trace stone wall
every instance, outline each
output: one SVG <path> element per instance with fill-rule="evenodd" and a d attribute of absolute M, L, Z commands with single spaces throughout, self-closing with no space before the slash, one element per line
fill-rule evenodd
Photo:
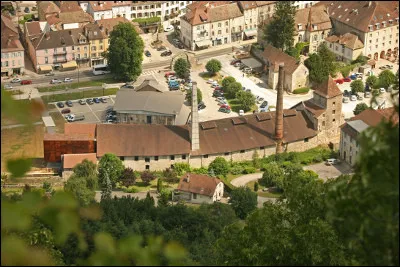
<path fill-rule="evenodd" d="M 125 167 L 129 167 L 133 169 L 134 170 L 140 171 L 144 171 L 146 170 L 146 166 L 148 166 L 148 170 L 153 171 L 159 171 L 167 169 L 165 168 L 170 168 L 172 164 L 179 163 L 189 163 L 189 157 L 188 155 L 172 155 L 174 156 L 174 160 L 171 159 L 171 156 L 159 156 L 157 161 L 154 156 L 150 157 L 144 157 L 140 156 L 136 161 L 134 157 L 124 157 L 123 164 L 124 162 Z M 146 162 L 146 158 L 148 158 L 150 162 Z"/>
<path fill-rule="evenodd" d="M 117 121 L 121 123 L 134 124 L 148 124 L 147 120 L 149 115 L 151 118 L 151 124 L 172 125 L 174 125 L 175 121 L 175 119 L 173 115 L 165 115 L 159 114 L 161 115 L 149 114 L 144 114 L 124 113 L 117 113 Z"/>
<path fill-rule="evenodd" d="M 357 157 L 359 153 L 359 145 L 356 139 L 353 138 L 348 135 L 343 131 L 341 131 L 340 140 L 339 153 L 340 159 L 348 163 L 353 166 L 354 166 L 355 163 L 357 159 Z"/>
<path fill-rule="evenodd" d="M 285 75 L 285 85 L 287 86 L 286 90 L 290 92 L 291 92 L 296 89 L 303 87 L 307 87 L 309 84 L 309 72 L 307 68 L 304 64 L 300 63 L 299 67 L 290 75 Z"/>

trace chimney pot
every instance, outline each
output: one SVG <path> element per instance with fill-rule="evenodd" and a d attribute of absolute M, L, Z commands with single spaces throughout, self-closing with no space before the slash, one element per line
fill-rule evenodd
<path fill-rule="evenodd" d="M 190 180 L 190 174 L 188 174 L 186 178 L 186 182 L 188 182 L 189 184 Z"/>
<path fill-rule="evenodd" d="M 276 146 L 276 153 L 282 153 L 282 149 L 283 129 L 283 104 L 284 74 L 284 64 L 280 62 L 279 67 L 279 72 L 277 94 L 276 112 L 275 121 L 275 138 L 277 143 Z"/>

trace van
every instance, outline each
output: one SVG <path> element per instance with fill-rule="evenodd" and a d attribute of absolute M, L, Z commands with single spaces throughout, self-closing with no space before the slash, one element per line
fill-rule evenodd
<path fill-rule="evenodd" d="M 86 118 L 85 117 L 84 115 L 73 115 L 73 114 L 68 118 L 68 122 L 81 121 L 82 121 Z"/>
<path fill-rule="evenodd" d="M 341 162 L 337 159 L 331 158 L 332 159 L 327 159 L 326 164 L 327 165 L 334 165 L 339 163 Z"/>

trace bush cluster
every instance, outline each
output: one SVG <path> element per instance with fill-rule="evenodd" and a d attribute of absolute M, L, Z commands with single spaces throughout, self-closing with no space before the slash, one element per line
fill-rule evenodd
<path fill-rule="evenodd" d="M 310 89 L 311 88 L 305 87 L 301 87 L 303 88 L 300 88 L 293 90 L 294 91 L 291 93 L 296 94 L 308 93 Z"/>

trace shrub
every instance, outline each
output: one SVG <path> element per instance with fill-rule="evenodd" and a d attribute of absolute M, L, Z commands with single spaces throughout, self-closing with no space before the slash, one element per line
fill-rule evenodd
<path fill-rule="evenodd" d="M 178 58 L 174 64 L 174 70 L 176 74 L 179 78 L 185 78 L 189 75 L 190 71 L 190 66 L 189 62 L 185 59 L 183 58 Z"/>
<path fill-rule="evenodd" d="M 212 59 L 208 61 L 205 67 L 206 67 L 207 71 L 212 74 L 214 74 L 220 71 L 222 67 L 221 62 L 215 59 Z"/>
<path fill-rule="evenodd" d="M 143 173 L 142 171 L 141 177 L 142 181 L 147 185 L 149 185 L 151 181 L 155 179 L 155 175 L 149 171 L 144 171 Z"/>
<path fill-rule="evenodd" d="M 193 173 L 198 174 L 203 174 L 207 175 L 208 173 L 208 169 L 204 167 L 200 167 L 202 168 L 194 168 L 192 171 Z"/>
<path fill-rule="evenodd" d="M 352 94 L 355 94 L 359 92 L 363 92 L 364 90 L 364 84 L 362 80 L 355 80 L 351 82 L 350 86 Z"/>
<path fill-rule="evenodd" d="M 124 190 L 124 192 L 129 193 L 136 193 L 140 191 L 136 188 L 137 187 L 132 186 L 130 187 L 129 187 Z"/>
<path fill-rule="evenodd" d="M 187 163 L 175 163 L 173 168 L 177 175 L 177 176 L 181 176 L 185 174 L 186 173 L 191 171 L 190 165 Z"/>
<path fill-rule="evenodd" d="M 291 93 L 295 94 L 299 94 L 308 93 L 310 89 L 311 88 L 305 87 L 301 87 L 303 88 L 299 88 L 292 91 L 294 92 Z"/>
<path fill-rule="evenodd" d="M 272 162 L 265 166 L 265 172 L 264 172 L 262 177 L 260 180 L 260 184 L 265 185 L 263 186 L 269 187 L 278 186 L 280 189 L 282 186 L 282 184 L 284 176 L 284 172 L 282 167 L 277 164 L 279 163 L 273 162 Z"/>
<path fill-rule="evenodd" d="M 209 170 L 213 169 L 215 175 L 221 175 L 225 176 L 228 174 L 229 170 L 229 165 L 225 158 L 221 157 L 217 157 L 209 166 Z"/>
<path fill-rule="evenodd" d="M 258 182 L 255 182 L 254 185 L 254 191 L 257 192 L 258 192 L 259 188 L 259 186 Z"/>
<path fill-rule="evenodd" d="M 221 83 L 222 86 L 225 90 L 229 85 L 230 84 L 236 82 L 236 79 L 235 78 L 231 76 L 228 76 L 224 78 Z"/>
<path fill-rule="evenodd" d="M 243 173 L 244 169 L 241 165 L 234 165 L 234 166 L 230 168 L 230 172 L 235 175 Z"/>
<path fill-rule="evenodd" d="M 257 169 L 254 167 L 245 167 L 242 173 L 244 174 L 248 174 L 255 173 Z"/>
<path fill-rule="evenodd" d="M 236 96 L 237 92 L 243 91 L 242 90 L 242 84 L 238 82 L 231 82 L 233 83 L 229 83 L 229 84 L 224 90 L 226 93 L 226 97 L 229 99 L 234 99 Z"/>
<path fill-rule="evenodd" d="M 391 85 L 395 83 L 396 77 L 394 73 L 390 70 L 385 70 L 381 72 L 378 77 L 379 77 L 379 84 L 380 86 L 385 88 L 386 89 Z"/>
<path fill-rule="evenodd" d="M 163 173 L 164 180 L 168 183 L 178 183 L 179 181 L 179 179 L 177 175 L 176 171 L 170 168 L 167 168 Z"/>
<path fill-rule="evenodd" d="M 343 67 L 342 67 L 340 71 L 344 78 L 348 77 L 350 73 L 356 66 L 354 65 L 347 65 Z"/>
<path fill-rule="evenodd" d="M 122 173 L 120 180 L 122 185 L 126 187 L 128 187 L 134 185 L 136 181 L 137 176 L 135 174 L 133 170 L 134 169 L 129 168 L 125 168 L 123 172 Z"/>

